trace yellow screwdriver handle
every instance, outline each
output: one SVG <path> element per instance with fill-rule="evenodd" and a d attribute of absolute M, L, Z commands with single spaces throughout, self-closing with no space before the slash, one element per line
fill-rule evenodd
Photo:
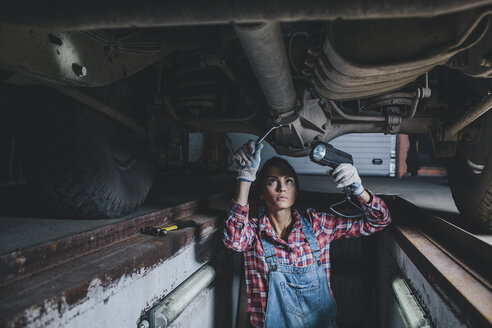
<path fill-rule="evenodd" d="M 179 229 L 178 228 L 178 226 L 176 225 L 172 225 L 172 226 L 160 228 L 163 230 L 170 231 Z"/>

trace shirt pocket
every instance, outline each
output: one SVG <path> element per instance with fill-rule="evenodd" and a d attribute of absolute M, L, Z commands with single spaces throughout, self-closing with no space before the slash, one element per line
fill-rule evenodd
<path fill-rule="evenodd" d="M 297 284 L 286 282 L 281 282 L 281 289 L 286 312 L 302 317 L 304 317 L 311 314 L 319 309 L 321 305 L 321 288 L 319 278 L 307 284 Z"/>

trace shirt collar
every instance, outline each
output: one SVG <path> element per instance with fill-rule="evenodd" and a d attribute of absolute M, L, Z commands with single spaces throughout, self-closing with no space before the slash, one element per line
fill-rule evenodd
<path fill-rule="evenodd" d="M 260 234 L 264 233 L 273 239 L 284 243 L 286 242 L 277 237 L 273 229 L 271 222 L 266 213 L 266 211 L 264 211 L 262 216 L 260 217 L 258 226 L 259 228 L 259 232 Z M 294 221 L 294 224 L 291 233 L 298 230 L 302 230 L 303 224 L 299 213 L 297 209 L 292 209 L 292 213 Z"/>

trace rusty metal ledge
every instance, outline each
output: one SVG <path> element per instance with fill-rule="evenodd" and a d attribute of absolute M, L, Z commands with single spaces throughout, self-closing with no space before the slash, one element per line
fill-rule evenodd
<path fill-rule="evenodd" d="M 395 223 L 420 229 L 423 234 L 433 241 L 434 245 L 471 273 L 492 291 L 492 285 L 490 277 L 492 277 L 492 245 L 471 233 L 436 215 L 431 214 L 403 199 L 395 196 L 394 200 L 389 200 L 388 205 L 393 216 L 396 218 Z"/>
<path fill-rule="evenodd" d="M 22 279 L 35 273 L 43 271 L 79 257 L 86 255 L 112 244 L 120 242 L 139 233 L 140 228 L 147 226 L 161 226 L 178 219 L 195 214 L 201 209 L 217 206 L 225 200 L 225 193 L 217 193 L 202 199 L 192 201 L 168 208 L 155 211 L 91 230 L 49 242 L 40 245 L 0 256 L 0 288 L 16 280 Z"/>
<path fill-rule="evenodd" d="M 224 211 L 209 210 L 181 218 L 187 220 L 193 220 L 197 223 L 196 227 L 170 232 L 166 237 L 157 237 L 139 234 L 133 235 L 120 241 L 85 254 L 53 268 L 42 271 L 26 279 L 14 281 L 0 289 L 0 326 L 23 326 L 27 324 L 26 313 L 43 313 L 48 305 L 58 304 L 58 309 L 60 313 L 67 307 L 71 307 L 87 299 L 90 286 L 93 281 L 99 281 L 104 289 L 125 276 L 131 276 L 143 274 L 157 265 L 174 256 L 186 247 L 195 244 L 196 260 L 203 264 L 220 255 L 219 251 L 222 245 L 221 240 L 221 229 Z M 189 209 L 192 203 L 184 207 Z"/>
<path fill-rule="evenodd" d="M 388 205 L 394 217 L 394 222 L 390 228 L 390 232 L 395 238 L 399 245 L 429 283 L 442 298 L 457 314 L 462 319 L 475 327 L 489 327 L 492 323 L 492 309 L 490 305 L 492 298 L 490 275 L 484 276 L 482 272 L 486 271 L 492 257 L 492 246 L 485 243 L 482 244 L 478 238 L 446 222 L 440 218 L 426 213 L 415 206 L 397 197 L 394 201 L 389 201 Z M 444 246 L 448 240 L 454 240 L 455 247 L 449 248 Z M 469 255 L 467 259 L 462 257 L 466 248 Z M 436 227 L 442 227 L 438 231 Z"/>

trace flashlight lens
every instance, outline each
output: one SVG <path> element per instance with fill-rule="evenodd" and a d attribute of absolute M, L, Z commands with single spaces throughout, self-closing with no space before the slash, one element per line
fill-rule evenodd
<path fill-rule="evenodd" d="M 312 156 L 314 160 L 318 162 L 322 160 L 326 153 L 326 146 L 323 144 L 319 144 L 313 149 L 313 153 Z"/>

